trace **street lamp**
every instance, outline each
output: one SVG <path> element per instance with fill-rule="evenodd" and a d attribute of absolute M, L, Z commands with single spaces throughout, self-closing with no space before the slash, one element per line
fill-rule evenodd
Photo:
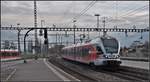
<path fill-rule="evenodd" d="M 97 16 L 97 30 L 99 27 L 99 18 L 100 14 L 96 14 L 93 16 Z M 99 30 L 99 34 L 100 36 L 100 32 Z"/>

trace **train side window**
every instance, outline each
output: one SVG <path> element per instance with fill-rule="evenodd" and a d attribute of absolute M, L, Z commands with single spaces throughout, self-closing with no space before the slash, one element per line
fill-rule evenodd
<path fill-rule="evenodd" d="M 64 54 L 64 51 L 62 49 L 62 54 Z"/>
<path fill-rule="evenodd" d="M 82 51 L 82 56 L 86 55 L 85 54 L 85 48 L 83 46 Z"/>
<path fill-rule="evenodd" d="M 65 56 L 67 53 L 67 51 L 65 49 L 64 52 Z"/>
<path fill-rule="evenodd" d="M 80 53 L 78 52 L 80 52 L 78 47 L 77 49 L 77 55 L 78 57 Z"/>
<path fill-rule="evenodd" d="M 87 49 L 89 48 L 83 48 L 83 56 L 86 56 L 87 55 L 89 50 Z"/>
<path fill-rule="evenodd" d="M 74 54 L 76 57 L 76 46 L 74 49 Z"/>
<path fill-rule="evenodd" d="M 103 52 L 100 46 L 96 46 L 96 48 L 98 52 L 98 54 L 103 54 Z"/>
<path fill-rule="evenodd" d="M 11 56 L 11 53 L 9 52 L 5 54 L 7 55 L 5 56 Z"/>
<path fill-rule="evenodd" d="M 69 52 L 68 48 L 66 51 L 68 57 Z"/>
<path fill-rule="evenodd" d="M 84 56 L 84 46 L 82 49 L 82 56 Z"/>
<path fill-rule="evenodd" d="M 80 51 L 81 55 L 82 58 L 83 55 L 83 51 L 82 53 L 83 48 L 82 46 L 80 50 L 82 51 Z"/>
<path fill-rule="evenodd" d="M 5 55 L 5 53 L 1 52 L 1 56 L 4 57 Z"/>
<path fill-rule="evenodd" d="M 81 47 L 79 47 L 79 56 L 81 56 L 81 51 L 82 53 Z"/>
<path fill-rule="evenodd" d="M 85 48 L 85 55 L 88 55 L 89 49 L 90 48 Z"/>
<path fill-rule="evenodd" d="M 68 55 L 70 55 L 70 49 L 68 49 Z"/>
<path fill-rule="evenodd" d="M 65 53 L 66 51 L 66 55 L 68 55 L 68 50 L 66 49 Z"/>
<path fill-rule="evenodd" d="M 72 48 L 72 54 L 74 57 L 75 52 L 74 54 L 74 48 Z"/>
<path fill-rule="evenodd" d="M 71 49 L 70 52 L 71 50 L 71 55 L 73 55 L 73 48 L 71 48 Z"/>
<path fill-rule="evenodd" d="M 13 51 L 11 54 L 11 56 L 15 56 Z"/>
<path fill-rule="evenodd" d="M 65 50 L 63 50 L 63 55 L 65 55 Z"/>
<path fill-rule="evenodd" d="M 71 55 L 73 55 L 73 47 L 71 50 Z"/>
<path fill-rule="evenodd" d="M 81 51 L 82 53 L 81 48 L 81 47 L 79 47 L 79 58 L 81 55 Z"/>

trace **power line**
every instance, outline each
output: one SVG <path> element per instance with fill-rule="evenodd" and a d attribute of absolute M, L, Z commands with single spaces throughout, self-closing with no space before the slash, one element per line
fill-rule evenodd
<path fill-rule="evenodd" d="M 119 18 L 126 17 L 136 12 L 140 12 L 137 10 L 141 10 L 144 9 L 148 7 L 148 5 L 144 5 L 146 6 L 143 6 L 134 10 L 131 11 L 131 10 L 127 12 L 127 13 L 120 16 L 119 17 Z"/>
<path fill-rule="evenodd" d="M 66 27 L 69 26 L 70 22 L 71 22 L 75 19 L 79 19 L 79 17 L 81 17 L 84 13 L 85 15 L 85 12 L 89 10 L 96 2 L 98 0 L 95 0 L 91 2 L 90 3 L 86 8 L 81 11 L 79 15 L 74 16 L 69 23 L 69 24 L 66 25 Z"/>
<path fill-rule="evenodd" d="M 133 15 L 137 13 L 138 12 L 140 11 L 138 10 L 142 10 L 150 6 L 148 5 L 147 5 L 134 9 L 130 9 L 127 11 L 126 12 L 126 13 L 121 15 L 117 17 L 117 19 L 121 18 L 125 18 L 125 17 Z M 113 20 L 108 21 L 111 22 Z M 117 5 L 116 4 L 116 6 L 117 6 Z M 113 16 L 113 18 L 114 18 L 114 17 Z M 116 17 L 115 16 L 115 18 L 116 18 Z"/>
<path fill-rule="evenodd" d="M 67 5 L 67 8 L 63 14 L 63 16 L 60 22 L 62 22 L 62 19 L 66 18 L 67 14 L 69 13 L 73 6 L 72 7 L 73 3 L 73 0 L 68 7 Z"/>

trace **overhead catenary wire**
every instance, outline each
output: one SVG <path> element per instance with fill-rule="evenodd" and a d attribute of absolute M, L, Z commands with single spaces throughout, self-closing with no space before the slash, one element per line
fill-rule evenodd
<path fill-rule="evenodd" d="M 139 12 L 141 12 L 139 11 L 145 9 L 149 7 L 149 5 L 144 5 L 144 6 L 136 8 L 137 9 L 130 9 L 127 11 L 125 12 L 127 13 L 122 14 L 119 16 L 118 16 L 116 20 L 119 19 L 128 17 L 138 13 Z M 108 21 L 111 22 L 113 20 Z M 118 6 L 117 4 L 116 6 Z M 112 18 L 114 18 L 113 16 Z M 116 16 L 115 17 L 116 19 Z M 110 17 L 110 19 L 111 19 L 111 18 Z"/>
<path fill-rule="evenodd" d="M 90 2 L 90 4 L 84 9 L 80 12 L 81 13 L 77 15 L 72 18 L 66 25 L 66 27 L 70 25 L 69 24 L 75 19 L 78 19 L 83 15 L 95 4 L 97 0 L 93 0 L 95 1 Z"/>
<path fill-rule="evenodd" d="M 73 0 L 68 7 L 67 5 L 67 8 L 63 14 L 62 18 L 61 20 L 60 18 L 60 22 L 64 21 L 62 19 L 65 19 L 68 14 L 73 7 L 72 4 L 73 6 L 74 2 Z M 63 25 L 62 23 L 61 25 Z"/>
<path fill-rule="evenodd" d="M 118 18 L 123 18 L 129 16 L 134 13 L 137 12 L 141 12 L 139 10 L 145 9 L 146 8 L 150 6 L 146 5 L 141 7 L 140 7 L 133 10 L 132 8 L 132 10 L 128 10 L 125 14 L 119 16 Z"/>

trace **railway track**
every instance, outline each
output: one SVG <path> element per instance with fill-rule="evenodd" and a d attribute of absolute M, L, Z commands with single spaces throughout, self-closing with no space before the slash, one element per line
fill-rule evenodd
<path fill-rule="evenodd" d="M 83 77 L 84 77 L 84 79 L 80 77 L 81 80 L 85 80 L 100 81 L 126 81 L 131 82 L 135 81 L 144 82 L 149 81 L 148 75 L 149 77 L 149 75 L 147 70 L 144 70 L 135 68 L 131 68 L 122 66 L 117 70 L 113 71 L 115 70 L 110 70 L 101 68 L 97 69 L 93 69 L 91 68 L 87 65 L 74 62 L 71 62 L 67 63 L 68 61 L 60 59 L 51 58 L 50 61 L 52 63 L 63 69 L 65 69 L 64 71 L 68 72 L 69 70 L 69 73 L 74 74 L 76 78 L 77 77 L 78 79 L 79 75 Z M 72 64 L 72 66 L 74 65 L 78 67 L 68 67 Z M 80 68 L 83 70 L 78 70 L 78 68 Z M 74 72 L 71 72 L 72 71 Z"/>
<path fill-rule="evenodd" d="M 129 80 L 139 82 L 144 82 L 149 81 L 148 75 L 148 71 L 147 73 L 144 73 L 136 71 L 133 70 L 133 71 L 126 69 L 125 69 L 121 67 L 119 67 L 121 68 L 116 71 L 104 70 L 105 69 L 101 70 L 100 69 L 97 71 L 101 72 L 113 75 L 114 76 L 120 77 L 120 78 Z"/>
<path fill-rule="evenodd" d="M 60 63 L 56 62 L 57 61 L 53 59 L 49 59 L 48 61 L 60 68 L 64 70 L 66 72 L 71 74 L 81 80 L 95 81 L 96 81 L 96 80 L 83 74 L 82 74 L 79 72 L 67 67 Z"/>
<path fill-rule="evenodd" d="M 121 74 L 125 74 L 129 76 L 135 77 L 136 78 L 140 78 L 142 80 L 150 80 L 149 77 L 148 79 L 149 74 L 148 70 L 143 70 L 145 69 L 140 70 L 142 69 L 130 68 L 132 67 L 128 68 L 130 67 L 121 66 L 119 70 L 119 71 Z"/>
<path fill-rule="evenodd" d="M 97 81 L 91 77 L 85 76 L 87 75 L 82 74 L 78 71 L 74 71 L 73 69 L 69 68 L 62 64 L 57 62 L 54 58 L 50 58 L 52 59 L 47 60 L 58 67 L 62 69 L 66 72 L 71 74 L 81 80 L 93 81 Z"/>

